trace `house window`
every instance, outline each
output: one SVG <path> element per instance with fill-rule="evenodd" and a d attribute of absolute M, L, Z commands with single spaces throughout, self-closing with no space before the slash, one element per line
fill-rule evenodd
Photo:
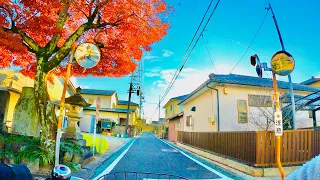
<path fill-rule="evenodd" d="M 183 111 L 183 106 L 182 105 L 178 106 L 180 107 L 180 111 Z"/>
<path fill-rule="evenodd" d="M 174 110 L 173 109 L 173 104 L 171 104 L 170 107 L 170 111 Z"/>
<path fill-rule="evenodd" d="M 167 114 L 167 109 L 165 109 L 165 114 Z"/>
<path fill-rule="evenodd" d="M 248 123 L 248 118 L 247 105 L 246 100 L 238 100 L 237 105 L 238 103 L 238 123 Z"/>
<path fill-rule="evenodd" d="M 193 119 L 191 115 L 189 116 L 187 116 L 186 119 L 186 126 L 189 127 L 193 125 Z"/>
<path fill-rule="evenodd" d="M 272 103 L 271 96 L 265 95 L 250 95 L 249 93 L 248 98 L 248 102 L 249 106 L 254 107 L 272 107 Z"/>

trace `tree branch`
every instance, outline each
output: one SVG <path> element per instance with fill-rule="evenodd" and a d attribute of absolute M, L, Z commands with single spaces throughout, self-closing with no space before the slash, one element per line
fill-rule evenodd
<path fill-rule="evenodd" d="M 90 29 L 91 25 L 87 23 L 86 23 L 84 24 L 83 24 L 71 35 L 59 49 L 55 55 L 49 60 L 45 68 L 45 72 L 48 72 L 59 65 L 62 60 L 68 55 L 70 51 L 72 46 L 81 35 L 86 31 Z"/>
<path fill-rule="evenodd" d="M 62 6 L 63 6 L 63 8 L 59 13 L 59 17 L 56 26 L 57 29 L 62 30 L 68 17 L 68 11 L 71 4 L 71 0 L 65 0 Z M 58 40 L 60 39 L 61 35 L 60 33 L 55 33 L 48 44 L 47 44 L 45 48 L 47 49 L 47 53 L 48 55 L 52 54 L 55 49 L 57 45 Z"/>
<path fill-rule="evenodd" d="M 22 38 L 22 39 L 29 47 L 30 48 L 32 49 L 32 52 L 38 52 L 41 48 L 38 44 L 23 31 L 15 26 L 13 22 L 11 29 L 10 27 L 10 29 L 8 28 L 2 27 L 4 31 L 10 31 L 14 33 L 19 34 Z"/>

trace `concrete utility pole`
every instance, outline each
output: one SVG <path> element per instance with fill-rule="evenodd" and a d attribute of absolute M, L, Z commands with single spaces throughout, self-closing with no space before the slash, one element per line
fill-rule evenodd
<path fill-rule="evenodd" d="M 131 96 L 132 91 L 133 87 L 132 83 L 133 81 L 133 77 L 134 79 L 133 72 L 131 75 L 131 79 L 129 88 L 129 92 L 128 103 L 127 110 L 126 125 L 125 134 L 128 135 L 128 124 L 130 112 Z"/>

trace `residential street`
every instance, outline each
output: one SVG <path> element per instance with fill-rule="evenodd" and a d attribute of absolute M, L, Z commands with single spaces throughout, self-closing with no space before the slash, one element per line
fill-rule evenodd
<path fill-rule="evenodd" d="M 126 179 L 147 179 L 145 178 L 154 179 L 179 179 L 179 177 L 183 177 L 189 179 L 231 179 L 230 176 L 224 174 L 217 171 L 212 168 L 201 163 L 202 162 L 197 163 L 196 160 L 192 160 L 184 153 L 182 153 L 160 140 L 150 133 L 143 133 L 140 137 L 135 140 L 129 150 L 124 152 L 120 157 L 113 162 L 102 174 L 107 174 L 110 172 L 111 175 L 106 176 L 106 179 L 113 179 L 114 176 L 116 180 L 117 179 L 124 179 L 125 173 L 118 173 L 114 175 L 113 173 L 118 172 L 126 172 L 153 173 L 148 175 L 144 174 L 126 173 Z M 153 174 L 168 174 L 158 176 Z M 166 175 L 176 175 L 170 177 Z"/>

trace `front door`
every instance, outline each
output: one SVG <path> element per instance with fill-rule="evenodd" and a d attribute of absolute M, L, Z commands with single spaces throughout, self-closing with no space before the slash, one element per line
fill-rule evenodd
<path fill-rule="evenodd" d="M 5 126 L 6 121 L 5 119 L 7 111 L 7 107 L 9 102 L 10 94 L 8 91 L 0 91 L 0 131 L 2 131 Z"/>

